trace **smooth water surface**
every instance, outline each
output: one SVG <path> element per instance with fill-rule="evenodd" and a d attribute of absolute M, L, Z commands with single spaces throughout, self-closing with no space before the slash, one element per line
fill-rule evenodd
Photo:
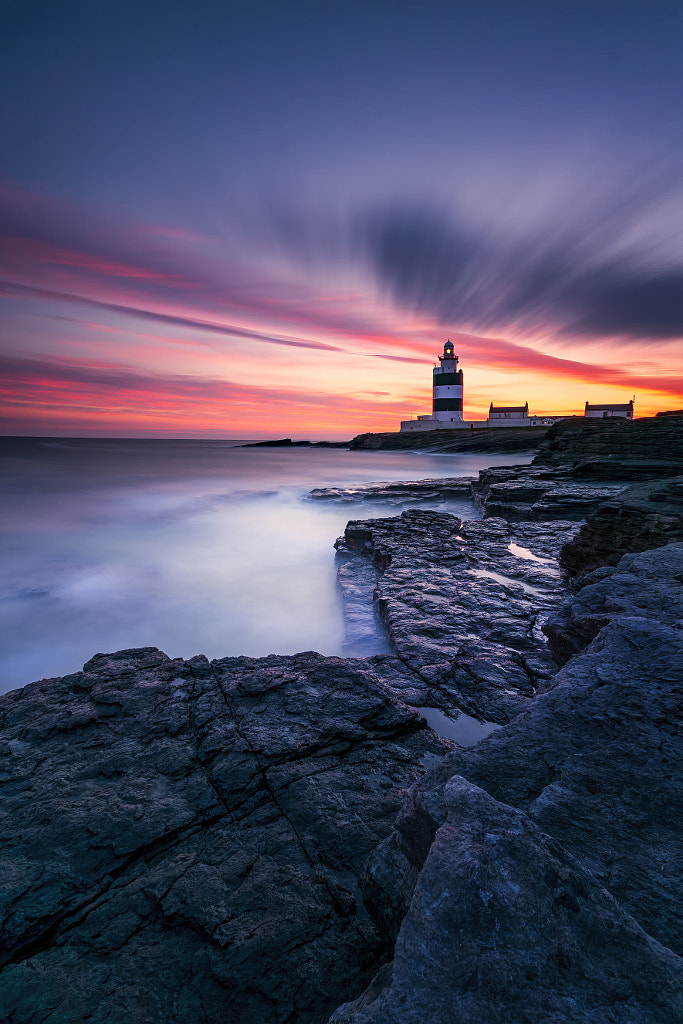
<path fill-rule="evenodd" d="M 341 654 L 344 632 L 333 545 L 349 519 L 399 514 L 400 507 L 367 502 L 340 506 L 302 499 L 314 487 L 476 474 L 485 466 L 529 462 L 530 455 L 426 455 L 402 452 L 357 452 L 340 449 L 260 449 L 235 447 L 235 442 L 101 439 L 50 440 L 5 438 L 0 449 L 3 500 L 0 509 L 0 692 L 36 679 L 76 671 L 95 653 L 142 646 L 157 646 L 172 657 L 289 654 L 304 650 Z M 468 500 L 426 504 L 472 519 L 480 514 Z"/>
<path fill-rule="evenodd" d="M 492 722 L 480 721 L 461 712 L 457 717 L 449 717 L 439 708 L 427 706 L 421 706 L 414 709 L 424 717 L 428 724 L 438 735 L 453 740 L 462 746 L 472 746 L 501 727 L 499 724 Z"/>

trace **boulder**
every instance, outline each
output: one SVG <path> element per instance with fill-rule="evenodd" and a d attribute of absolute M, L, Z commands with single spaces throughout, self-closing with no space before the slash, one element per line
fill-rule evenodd
<path fill-rule="evenodd" d="M 683 633 L 681 629 L 683 544 L 624 557 L 616 570 L 598 571 L 559 616 L 578 651 L 519 717 L 472 748 L 453 750 L 411 787 L 397 816 L 395 831 L 372 853 L 361 880 L 366 903 L 387 945 L 396 944 L 393 966 L 386 966 L 364 995 L 340 1007 L 330 1024 L 431 1024 L 494 1021 L 673 1024 L 683 1014 L 683 936 L 679 908 L 683 863 L 683 729 Z"/>

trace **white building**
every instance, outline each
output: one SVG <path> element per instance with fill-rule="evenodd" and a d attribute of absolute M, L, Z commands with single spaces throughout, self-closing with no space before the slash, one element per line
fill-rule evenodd
<path fill-rule="evenodd" d="M 632 400 L 628 403 L 622 404 L 602 405 L 585 403 L 585 409 L 584 416 L 591 418 L 607 418 L 616 417 L 633 419 L 634 405 L 634 401 Z"/>
<path fill-rule="evenodd" d="M 467 421 L 463 419 L 464 397 L 463 371 L 458 369 L 458 356 L 454 354 L 454 345 L 449 339 L 445 344 L 443 354 L 438 356 L 440 365 L 434 367 L 432 383 L 433 394 L 432 413 L 420 415 L 414 420 L 401 421 L 400 428 L 401 432 L 422 432 L 449 429 L 470 429 L 492 427 L 521 427 L 549 425 L 564 417 L 533 416 L 529 414 L 528 402 L 523 406 L 514 407 L 490 406 L 488 419 L 484 421 Z"/>
<path fill-rule="evenodd" d="M 523 406 L 513 407 L 496 407 L 491 402 L 488 416 L 487 425 L 491 427 L 502 426 L 530 426 L 530 421 L 528 403 Z"/>

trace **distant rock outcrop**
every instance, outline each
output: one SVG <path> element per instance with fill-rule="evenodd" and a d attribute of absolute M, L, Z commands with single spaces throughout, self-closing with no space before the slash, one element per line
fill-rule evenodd
<path fill-rule="evenodd" d="M 348 446 L 352 449 L 373 450 L 414 450 L 448 452 L 528 452 L 537 450 L 547 432 L 548 427 L 502 427 L 491 429 L 485 426 L 482 420 L 482 426 L 474 429 L 444 429 L 420 432 L 399 432 L 365 433 L 354 437 Z"/>

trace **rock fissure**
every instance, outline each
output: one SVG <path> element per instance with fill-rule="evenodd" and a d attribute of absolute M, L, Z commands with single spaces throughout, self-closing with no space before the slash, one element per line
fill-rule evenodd
<path fill-rule="evenodd" d="M 241 731 L 238 718 L 231 704 L 230 699 L 221 686 L 220 681 L 216 681 L 235 722 L 238 733 L 251 750 L 256 760 L 265 787 L 271 799 L 293 834 L 310 867 L 313 871 L 322 866 L 321 862 L 313 856 L 294 822 L 282 804 L 268 777 L 267 769 L 263 767 L 258 753 L 245 733 Z M 335 908 L 340 918 L 347 920 L 374 959 L 378 958 L 376 952 L 356 924 L 353 912 L 339 901 L 338 895 L 330 885 L 324 875 L 318 874 L 319 880 L 326 889 Z M 309 939 L 305 944 L 311 944 Z"/>
<path fill-rule="evenodd" d="M 4 955 L 0 954 L 0 972 L 10 965 L 19 963 L 50 947 L 52 943 L 83 923 L 89 914 L 100 907 L 110 899 L 109 890 L 127 873 L 134 869 L 140 862 L 164 853 L 169 846 L 183 839 L 192 837 L 203 829 L 210 828 L 223 818 L 222 814 L 205 819 L 201 823 L 183 827 L 172 832 L 136 851 L 127 859 L 109 870 L 105 876 L 96 882 L 97 891 L 88 894 L 76 904 L 71 906 L 62 914 L 35 924 L 31 930 L 37 932 L 34 936 L 13 951 L 9 951 Z M 122 884 L 128 884 L 127 878 Z"/>
<path fill-rule="evenodd" d="M 209 766 L 208 761 L 203 760 L 200 754 L 199 747 L 199 739 L 195 721 L 195 715 L 193 710 L 197 695 L 194 681 L 189 695 L 188 708 L 188 722 L 191 735 L 193 739 L 196 762 L 200 767 L 209 785 L 219 802 L 223 807 L 227 815 L 233 816 L 237 808 L 228 806 L 215 780 Z M 216 680 L 216 686 L 220 689 Z"/>

